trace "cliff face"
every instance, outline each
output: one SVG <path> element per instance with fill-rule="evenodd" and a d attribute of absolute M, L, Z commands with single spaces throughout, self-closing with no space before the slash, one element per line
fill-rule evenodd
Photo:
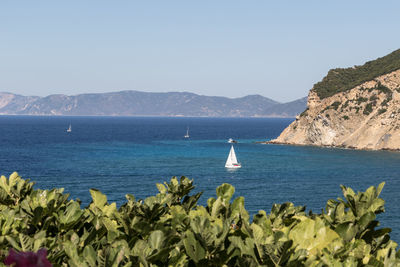
<path fill-rule="evenodd" d="M 310 92 L 308 97 L 307 108 L 296 120 L 285 129 L 278 138 L 270 142 L 287 144 L 308 145 L 329 146 L 362 149 L 368 149 L 377 150 L 381 149 L 400 150 L 400 70 L 396 70 L 363 83 L 351 89 L 344 92 L 339 92 L 329 97 L 321 99 L 313 88 Z"/>

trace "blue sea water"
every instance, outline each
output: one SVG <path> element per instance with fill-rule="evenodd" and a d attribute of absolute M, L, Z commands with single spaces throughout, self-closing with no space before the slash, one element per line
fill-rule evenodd
<path fill-rule="evenodd" d="M 173 176 L 186 176 L 195 180 L 196 191 L 204 191 L 200 203 L 205 204 L 208 198 L 214 196 L 216 187 L 223 183 L 229 183 L 235 186 L 236 190 L 235 196 L 244 196 L 247 210 L 253 215 L 261 209 L 269 211 L 273 203 L 293 202 L 297 205 L 306 205 L 307 209 L 319 213 L 325 206 L 327 200 L 342 196 L 340 184 L 352 187 L 356 191 L 366 190 L 370 186 L 385 181 L 386 185 L 381 196 L 386 200 L 386 212 L 378 216 L 382 227 L 389 227 L 393 229 L 392 236 L 396 241 L 400 241 L 400 174 L 399 169 L 400 153 L 385 151 L 361 151 L 303 146 L 269 145 L 254 143 L 258 141 L 275 138 L 293 119 L 239 118 L 170 118 L 148 117 L 46 117 L 24 116 L 0 116 L 0 173 L 7 176 L 15 170 L 24 178 L 29 178 L 36 182 L 35 188 L 48 189 L 55 187 L 63 187 L 72 197 L 81 199 L 85 207 L 90 201 L 89 188 L 97 188 L 107 195 L 109 201 L 121 205 L 125 200 L 125 193 L 133 194 L 137 199 L 144 198 L 157 193 L 155 184 L 167 181 Z M 240 141 L 235 146 L 236 153 L 243 167 L 234 171 L 226 170 L 224 166 L 230 147 L 227 141 L 228 137 Z M 187 127 L 190 127 L 190 139 L 183 139 Z M 65 128 L 72 124 L 72 133 L 67 133 Z"/>

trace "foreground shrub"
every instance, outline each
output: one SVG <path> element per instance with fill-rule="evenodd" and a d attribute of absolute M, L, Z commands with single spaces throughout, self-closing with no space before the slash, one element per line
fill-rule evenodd
<path fill-rule="evenodd" d="M 133 196 L 128 194 L 126 203 L 118 209 L 115 203 L 108 203 L 107 197 L 95 189 L 89 190 L 93 200 L 88 207 L 81 209 L 79 201 L 69 200 L 69 195 L 63 193 L 63 189 L 41 190 L 33 190 L 33 183 L 19 177 L 15 172 L 8 178 L 2 176 L 0 180 L 0 260 L 4 260 L 10 248 L 20 251 L 37 251 L 42 248 L 47 248 L 49 261 L 55 266 L 261 266 L 359 266 L 363 265 L 382 266 L 395 266 L 400 264 L 400 255 L 396 250 L 397 244 L 390 239 L 390 228 L 376 229 L 380 225 L 375 216 L 384 211 L 384 201 L 378 197 L 383 187 L 383 183 L 376 188 L 371 186 L 364 192 L 355 193 L 352 189 L 342 186 L 344 199 L 328 200 L 325 210 L 321 214 L 305 213 L 305 207 L 295 207 L 292 203 L 274 204 L 269 214 L 260 210 L 251 221 L 244 205 L 244 197 L 239 197 L 231 201 L 235 188 L 227 183 L 216 188 L 217 197 L 208 199 L 206 207 L 196 204 L 202 193 L 190 195 L 194 182 L 183 176 L 179 181 L 174 176 L 169 183 L 157 184 L 159 194 L 138 201 Z"/>

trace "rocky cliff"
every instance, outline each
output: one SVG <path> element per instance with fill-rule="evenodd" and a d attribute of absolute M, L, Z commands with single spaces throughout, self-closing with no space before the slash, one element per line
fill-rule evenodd
<path fill-rule="evenodd" d="M 381 149 L 394 150 L 400 150 L 400 69 L 398 69 L 364 82 L 345 91 L 339 91 L 326 96 L 325 94 L 323 99 L 315 87 L 309 92 L 307 108 L 301 115 L 297 116 L 295 121 L 286 128 L 277 139 L 271 141 L 271 143 L 278 143 L 302 145 L 311 145 L 341 147 L 348 148 L 377 150 Z"/>

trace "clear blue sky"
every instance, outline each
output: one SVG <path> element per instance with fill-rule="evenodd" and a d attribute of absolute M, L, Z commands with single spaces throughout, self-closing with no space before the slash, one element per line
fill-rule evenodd
<path fill-rule="evenodd" d="M 282 102 L 289 101 L 305 96 L 314 84 L 323 78 L 330 68 L 356 66 L 400 48 L 400 1 L 262 1 L 216 1 L 106 1 L 72 0 L 64 1 L 0 0 L 0 90 L 26 95 L 72 94 L 129 90 L 154 91 L 188 91 L 200 94 L 236 97 L 252 94 L 260 94 Z"/>

